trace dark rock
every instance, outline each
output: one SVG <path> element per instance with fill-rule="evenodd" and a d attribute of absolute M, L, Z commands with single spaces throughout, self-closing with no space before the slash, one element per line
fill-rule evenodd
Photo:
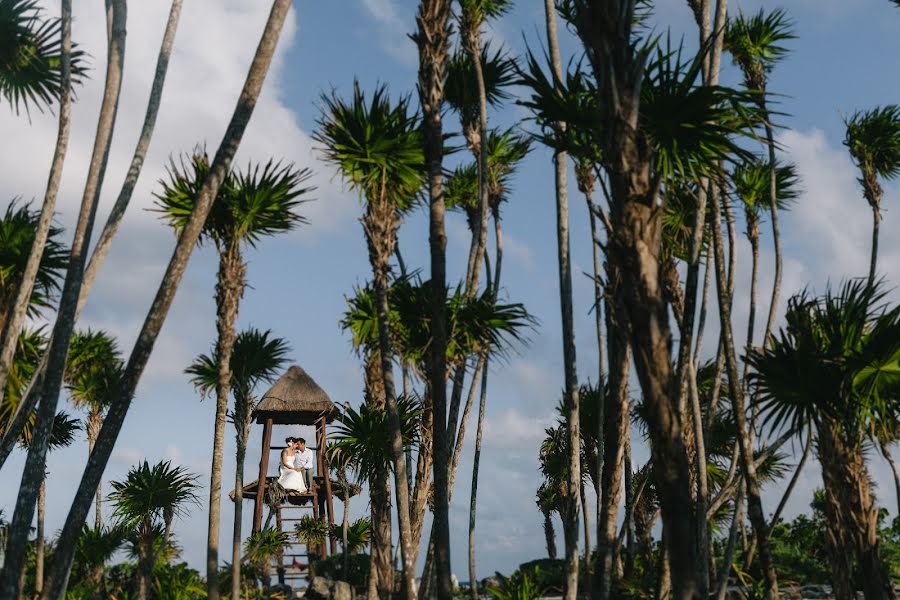
<path fill-rule="evenodd" d="M 331 595 L 330 584 L 329 580 L 324 577 L 318 576 L 313 576 L 309 584 L 303 597 L 309 600 L 329 600 Z"/>

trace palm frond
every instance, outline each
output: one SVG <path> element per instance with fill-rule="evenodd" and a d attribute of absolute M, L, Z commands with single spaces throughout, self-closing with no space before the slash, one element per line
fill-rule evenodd
<path fill-rule="evenodd" d="M 62 87 L 62 21 L 58 18 L 47 18 L 37 0 L 0 0 L 0 95 L 10 104 L 18 115 L 21 107 L 28 111 L 32 106 L 41 111 L 52 106 L 59 97 Z M 84 53 L 73 46 L 70 56 L 70 67 L 73 84 L 80 82 L 85 72 Z"/>
<path fill-rule="evenodd" d="M 871 172 L 885 179 L 892 179 L 900 175 L 900 106 L 888 105 L 867 111 L 858 111 L 845 121 L 846 131 L 844 143 L 857 165 L 862 171 L 864 177 Z"/>
<path fill-rule="evenodd" d="M 198 477 L 180 466 L 172 466 L 169 461 L 163 461 L 151 466 L 146 460 L 141 464 L 131 468 L 123 481 L 111 481 L 112 491 L 107 497 L 114 507 L 114 515 L 122 527 L 134 527 L 139 523 L 163 519 L 166 515 L 179 516 L 185 513 L 188 505 L 200 503 L 196 491 L 200 488 L 196 482 Z"/>
<path fill-rule="evenodd" d="M 784 58 L 788 50 L 783 44 L 796 38 L 793 22 L 782 9 L 775 9 L 768 13 L 762 8 L 755 15 L 748 17 L 741 13 L 737 16 L 729 19 L 724 34 L 724 46 L 731 54 L 735 63 L 740 67 L 744 74 L 747 87 L 760 92 L 765 89 L 765 78 L 777 62 Z"/>

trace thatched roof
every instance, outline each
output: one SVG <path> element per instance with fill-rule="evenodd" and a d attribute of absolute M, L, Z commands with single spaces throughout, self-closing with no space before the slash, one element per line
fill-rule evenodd
<path fill-rule="evenodd" d="M 329 422 L 337 416 L 337 409 L 329 397 L 309 375 L 299 365 L 293 365 L 262 397 L 256 407 L 256 420 L 261 423 L 270 418 L 277 424 L 291 424 L 312 425 L 324 415 Z"/>

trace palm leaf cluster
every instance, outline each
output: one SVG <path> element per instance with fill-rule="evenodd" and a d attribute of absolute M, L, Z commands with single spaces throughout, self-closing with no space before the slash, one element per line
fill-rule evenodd
<path fill-rule="evenodd" d="M 207 239 L 218 247 L 241 241 L 253 248 L 262 237 L 291 230 L 307 220 L 295 211 L 305 200 L 300 199 L 316 188 L 306 185 L 313 174 L 308 168 L 298 169 L 292 165 L 270 160 L 263 165 L 250 165 L 244 170 L 233 170 L 228 173 L 220 188 L 201 234 L 201 243 Z M 188 156 L 182 156 L 177 163 L 173 158 L 167 168 L 168 177 L 160 181 L 161 191 L 155 192 L 157 212 L 179 233 L 187 223 L 210 171 L 209 156 L 201 149 Z"/>
<path fill-rule="evenodd" d="M 109 405 L 118 386 L 124 367 L 121 351 L 116 340 L 103 331 L 89 329 L 84 331 L 78 331 L 74 334 L 70 343 L 69 352 L 64 378 L 71 399 L 76 406 L 99 412 Z"/>
<path fill-rule="evenodd" d="M 885 291 L 879 286 L 869 286 L 863 281 L 848 281 L 837 291 L 829 289 L 821 298 L 814 298 L 805 292 L 791 298 L 786 316 L 787 324 L 768 347 L 751 352 L 748 359 L 758 374 L 755 378 L 766 423 L 774 429 L 785 427 L 800 434 L 807 422 L 820 423 L 828 418 L 839 425 L 842 437 L 852 446 L 858 445 L 867 433 L 896 420 L 900 414 L 900 307 L 889 308 L 884 305 Z"/>
<path fill-rule="evenodd" d="M 395 103 L 391 102 L 386 86 L 379 86 L 368 100 L 355 84 L 352 100 L 348 102 L 335 94 L 322 96 L 323 110 L 314 139 L 323 145 L 323 154 L 326 161 L 338 167 L 344 179 L 370 203 L 382 197 L 389 198 L 396 210 L 407 210 L 415 204 L 423 182 L 424 162 L 423 140 L 418 116 L 411 108 L 408 97 L 402 97 Z"/>
<path fill-rule="evenodd" d="M 27 110 L 33 106 L 41 110 L 51 107 L 62 92 L 62 24 L 60 18 L 48 18 L 37 0 L 0 0 L 0 94 L 18 114 L 23 107 Z M 75 49 L 70 54 L 72 79 L 78 82 L 84 72 L 82 51 Z"/>
<path fill-rule="evenodd" d="M 391 458 L 391 439 L 387 423 L 388 415 L 384 408 L 363 404 L 357 409 L 347 404 L 343 407 L 341 416 L 334 426 L 328 450 L 330 465 L 335 468 L 348 470 L 354 473 L 360 483 L 374 481 L 390 472 Z M 412 397 L 400 396 L 397 401 L 404 449 L 413 449 L 419 440 L 420 420 L 423 408 L 420 400 Z"/>
<path fill-rule="evenodd" d="M 488 291 L 470 299 L 458 287 L 452 294 L 448 294 L 447 307 L 447 325 L 448 335 L 447 356 L 449 365 L 457 364 L 472 355 L 489 352 L 494 356 L 503 356 L 515 342 L 524 342 L 525 330 L 533 325 L 535 321 L 522 304 L 499 304 Z M 388 291 L 390 309 L 389 318 L 392 346 L 404 361 L 418 368 L 421 373 L 426 372 L 425 363 L 432 340 L 431 335 L 430 281 L 423 281 L 416 273 L 407 277 L 397 278 Z M 356 290 L 356 294 L 347 300 L 348 307 L 341 322 L 342 327 L 352 333 L 354 346 L 367 352 L 377 351 L 378 337 L 375 297 L 370 285 Z"/>
<path fill-rule="evenodd" d="M 4 318 L 8 318 L 21 282 L 37 231 L 39 211 L 31 209 L 30 205 L 13 200 L 7 207 L 0 220 L 0 310 Z M 44 309 L 51 307 L 55 296 L 59 292 L 62 280 L 68 265 L 68 250 L 60 240 L 62 229 L 51 225 L 39 265 L 29 304 L 29 315 L 35 317 Z"/>
<path fill-rule="evenodd" d="M 170 522 L 172 518 L 185 514 L 187 504 L 198 504 L 196 476 L 180 466 L 174 466 L 168 461 L 163 461 L 151 466 L 145 459 L 143 463 L 129 470 L 124 480 L 111 482 L 113 490 L 107 498 L 114 505 L 114 515 L 122 527 L 131 528 L 141 526 L 149 528 L 153 523 Z"/>
<path fill-rule="evenodd" d="M 735 62 L 741 69 L 745 76 L 745 83 L 750 90 L 765 93 L 767 75 L 778 62 L 786 56 L 788 49 L 784 44 L 796 38 L 793 29 L 793 22 L 781 8 L 767 12 L 761 8 L 758 13 L 750 17 L 740 14 L 735 18 L 729 19 L 724 34 L 724 46 L 731 54 Z"/>

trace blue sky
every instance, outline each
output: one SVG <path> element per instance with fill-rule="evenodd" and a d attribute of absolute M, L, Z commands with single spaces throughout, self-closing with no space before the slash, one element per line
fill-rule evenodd
<path fill-rule="evenodd" d="M 291 341 L 293 359 L 304 367 L 337 402 L 360 402 L 362 385 L 360 364 L 339 324 L 345 298 L 369 273 L 356 198 L 319 159 L 310 137 L 319 115 L 319 96 L 333 89 L 347 95 L 356 76 L 364 90 L 384 81 L 395 96 L 414 92 L 417 53 L 406 34 L 413 31 L 416 3 L 410 0 L 335 0 L 296 3 L 263 95 L 240 152 L 239 164 L 279 157 L 314 169 L 319 190 L 302 210 L 311 224 L 247 253 L 249 287 L 241 307 L 239 326 L 267 328 Z M 731 11 L 783 6 L 797 22 L 791 56 L 772 73 L 770 89 L 780 94 L 781 140 L 788 158 L 797 162 L 806 192 L 782 223 L 786 252 L 783 298 L 808 284 L 821 290 L 826 282 L 866 274 L 871 216 L 855 181 L 855 171 L 842 147 L 843 117 L 856 109 L 900 101 L 900 80 L 893 57 L 900 56 L 900 12 L 887 0 L 794 0 L 790 3 L 730 2 Z M 540 321 L 529 342 L 503 363 L 492 364 L 477 529 L 478 576 L 511 571 L 521 562 L 545 554 L 534 492 L 539 483 L 536 450 L 552 417 L 562 384 L 552 169 L 547 151 L 537 147 L 523 164 L 503 216 L 505 241 L 504 292 L 510 301 L 523 302 Z M 269 4 L 258 0 L 194 0 L 186 3 L 156 134 L 134 202 L 79 325 L 108 329 L 130 348 L 174 244 L 173 234 L 147 209 L 168 156 L 189 150 L 198 142 L 216 146 L 232 110 Z M 214 403 L 199 401 L 182 369 L 214 340 L 213 284 L 216 261 L 209 247 L 196 251 L 125 425 L 105 478 L 120 478 L 138 460 L 172 459 L 198 473 L 207 484 Z M 131 3 L 122 105 L 99 216 L 104 219 L 124 176 L 143 115 L 150 78 L 168 5 L 158 1 Z M 70 229 L 85 173 L 98 109 L 103 67 L 102 3 L 75 0 L 74 37 L 93 56 L 92 80 L 79 92 L 57 221 Z M 0 146 L 3 169 L 0 198 L 41 198 L 55 133 L 54 117 L 34 114 L 31 122 L 0 109 L 0 139 L 17 141 Z M 579 373 L 584 380 L 597 370 L 592 336 L 591 283 L 580 274 L 590 270 L 591 256 L 586 210 L 573 185 L 571 190 L 572 232 Z M 49 459 L 48 529 L 60 528 L 88 451 L 81 440 Z M 543 2 L 522 2 L 489 32 L 489 38 L 521 54 L 525 42 L 542 43 Z M 465 580 L 465 545 L 472 447 L 467 442 L 454 495 L 452 518 L 454 570 Z M 893 208 L 900 191 L 894 184 L 886 186 L 880 265 L 892 283 L 900 281 L 900 219 Z M 685 1 L 659 0 L 653 21 L 655 30 L 694 46 L 695 30 Z M 427 219 L 422 210 L 410 216 L 399 233 L 405 260 L 427 273 Z M 200 568 L 207 533 L 203 507 L 175 527 L 186 560 Z M 461 278 L 468 235 L 460 214 L 448 220 L 450 279 Z M 809 464 L 787 509 L 788 516 L 805 509 L 820 478 L 816 464 Z M 23 459 L 18 452 L 0 475 L 0 508 L 11 509 Z M 735 323 L 746 322 L 749 248 L 742 241 Z M 872 453 L 872 469 L 882 505 L 896 507 L 887 465 Z M 761 285 L 765 297 L 771 284 L 771 237 L 764 225 Z M 492 125 L 512 126 L 526 115 L 512 103 L 490 114 Z M 254 431 L 247 462 L 247 473 L 256 473 L 260 431 Z M 227 433 L 225 482 L 234 468 L 232 431 Z M 225 497 L 221 539 L 230 537 L 231 504 Z M 567 34 L 562 43 L 566 58 L 577 56 L 577 45 Z M 766 512 L 773 510 L 778 490 L 766 490 Z M 647 450 L 636 440 L 635 464 L 646 461 Z M 724 82 L 740 80 L 732 66 L 725 63 Z M 365 513 L 364 499 L 350 502 L 353 515 Z M 717 328 L 711 325 L 706 334 L 711 354 Z M 447 115 L 447 129 L 458 129 L 455 116 Z"/>

